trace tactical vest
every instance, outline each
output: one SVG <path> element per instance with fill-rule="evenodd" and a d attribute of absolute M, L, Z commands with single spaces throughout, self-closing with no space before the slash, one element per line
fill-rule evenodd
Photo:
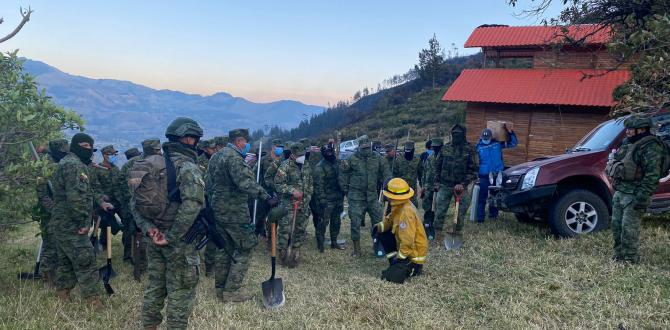
<path fill-rule="evenodd" d="M 440 174 L 440 184 L 452 185 L 459 184 L 465 181 L 468 175 L 468 162 L 473 156 L 473 151 L 470 144 L 465 144 L 461 147 L 445 146 L 440 155 L 440 161 L 441 165 Z"/>
<path fill-rule="evenodd" d="M 653 135 L 649 135 L 632 144 L 625 146 L 626 149 L 623 158 L 617 159 L 616 158 L 609 160 L 606 166 L 605 172 L 607 176 L 617 181 L 630 182 L 636 181 L 642 179 L 642 172 L 640 168 L 633 158 L 636 151 L 647 144 L 657 141 L 666 147 L 665 143 L 659 140 L 657 136 Z M 666 151 L 661 166 L 661 176 L 667 174 L 667 161 L 664 159 L 668 156 Z"/>

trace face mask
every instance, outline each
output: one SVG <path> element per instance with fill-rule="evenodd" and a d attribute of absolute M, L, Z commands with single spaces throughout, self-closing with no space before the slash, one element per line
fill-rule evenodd
<path fill-rule="evenodd" d="M 465 142 L 465 137 L 463 132 L 452 132 L 452 143 L 456 144 L 457 145 L 464 144 Z"/>
<path fill-rule="evenodd" d="M 111 164 L 116 164 L 117 160 L 117 155 L 110 155 L 108 159 Z"/>
<path fill-rule="evenodd" d="M 71 146 L 71 150 L 83 163 L 87 165 L 91 163 L 93 154 L 93 149 L 89 149 L 81 147 L 81 146 L 77 145 L 79 144 Z"/>
<path fill-rule="evenodd" d="M 405 151 L 404 152 L 404 158 L 409 161 L 411 161 L 414 157 L 414 150 L 407 150 Z"/>
<path fill-rule="evenodd" d="M 243 150 L 241 150 L 241 152 L 242 156 L 246 156 L 246 154 L 250 151 L 251 147 L 250 143 L 246 143 Z"/>
<path fill-rule="evenodd" d="M 433 155 L 434 153 L 434 151 L 432 150 L 428 150 L 426 151 L 428 155 Z"/>
<path fill-rule="evenodd" d="M 281 156 L 283 153 L 283 147 L 276 147 L 275 150 L 275 155 L 277 156 Z"/>
<path fill-rule="evenodd" d="M 483 143 L 488 145 L 489 144 L 491 143 L 491 139 L 482 139 L 482 141 Z"/>
<path fill-rule="evenodd" d="M 61 159 L 67 155 L 67 153 L 59 150 L 54 150 L 56 151 L 51 151 L 51 156 L 55 162 L 59 162 Z"/>

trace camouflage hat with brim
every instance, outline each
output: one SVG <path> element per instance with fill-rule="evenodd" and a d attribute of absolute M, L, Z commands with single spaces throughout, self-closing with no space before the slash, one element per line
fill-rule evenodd
<path fill-rule="evenodd" d="M 406 141 L 404 144 L 404 149 L 407 150 L 414 150 L 415 148 L 415 142 L 411 141 Z"/>
<path fill-rule="evenodd" d="M 432 147 L 436 147 L 443 146 L 444 144 L 444 140 L 441 138 L 432 138 L 431 141 L 432 142 L 431 145 Z"/>
<path fill-rule="evenodd" d="M 283 146 L 282 141 L 279 139 L 273 139 L 272 142 L 273 145 L 276 146 Z"/>
<path fill-rule="evenodd" d="M 652 122 L 651 118 L 645 116 L 639 115 L 632 115 L 624 120 L 624 127 L 627 129 L 632 129 L 649 128 L 653 126 L 653 122 Z"/>
<path fill-rule="evenodd" d="M 305 147 L 302 143 L 298 142 L 290 145 L 290 150 L 292 154 L 299 156 L 305 155 Z"/>
<path fill-rule="evenodd" d="M 227 137 L 223 136 L 218 136 L 210 140 L 214 143 L 214 147 L 221 146 L 226 146 L 229 141 Z"/>
<path fill-rule="evenodd" d="M 101 149 L 101 154 L 111 154 L 109 155 L 117 154 L 118 152 L 118 151 L 114 149 L 113 145 L 107 145 Z"/>
<path fill-rule="evenodd" d="M 143 141 L 142 142 L 142 146 L 143 150 L 150 150 L 148 149 L 156 150 L 160 150 L 161 148 L 161 144 L 159 139 L 155 138 L 150 138 L 152 139 L 147 139 Z"/>
<path fill-rule="evenodd" d="M 359 146 L 363 146 L 368 145 L 368 146 L 370 145 L 370 141 L 367 135 L 365 135 L 358 137 L 356 140 Z"/>
<path fill-rule="evenodd" d="M 230 141 L 234 141 L 233 140 L 241 137 L 246 139 L 248 142 L 249 138 L 249 133 L 248 129 L 240 128 L 238 129 L 234 129 L 230 131 L 229 132 L 228 136 Z"/>
<path fill-rule="evenodd" d="M 126 159 L 130 159 L 132 158 L 140 155 L 140 151 L 136 148 L 132 147 L 134 148 L 127 149 L 124 153 Z"/>
<path fill-rule="evenodd" d="M 68 152 L 69 150 L 69 145 L 67 140 L 65 139 L 57 139 L 49 141 L 49 150 L 52 152 L 58 151 L 63 152 Z"/>
<path fill-rule="evenodd" d="M 307 138 L 303 138 L 298 141 L 304 146 L 311 146 L 310 139 Z"/>
<path fill-rule="evenodd" d="M 384 147 L 384 148 L 388 153 L 388 151 L 392 151 L 396 149 L 394 144 L 386 144 Z"/>

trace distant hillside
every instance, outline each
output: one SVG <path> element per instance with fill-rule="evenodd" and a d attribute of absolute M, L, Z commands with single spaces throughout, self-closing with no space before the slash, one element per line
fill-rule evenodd
<path fill-rule="evenodd" d="M 219 93 L 209 96 L 204 96 L 168 90 L 157 90 L 130 82 L 110 79 L 94 79 L 68 74 L 39 61 L 26 60 L 24 64 L 25 70 L 35 76 L 38 83 L 57 104 L 77 112 L 85 119 L 87 132 L 91 133 L 99 144 L 113 143 L 122 150 L 131 146 L 137 146 L 142 139 L 149 137 L 163 137 L 165 127 L 177 116 L 190 116 L 204 126 L 206 136 L 225 135 L 230 129 L 241 127 L 256 129 L 269 125 L 289 128 L 297 126 L 304 116 L 313 116 L 324 111 L 323 107 L 285 100 L 268 103 L 256 103 L 225 93 Z"/>
<path fill-rule="evenodd" d="M 313 117 L 308 121 L 304 121 L 296 128 L 282 134 L 282 138 L 296 140 L 302 137 L 316 138 L 321 140 L 333 136 L 335 131 L 340 131 L 342 140 L 350 139 L 365 134 L 376 140 L 380 140 L 384 143 L 391 143 L 398 137 L 402 143 L 409 132 L 410 138 L 417 142 L 423 142 L 429 136 L 444 136 L 452 125 L 464 121 L 464 104 L 447 103 L 440 100 L 447 89 L 464 68 L 477 68 L 481 66 L 481 54 L 454 58 L 445 61 L 436 80 L 438 85 L 433 89 L 430 82 L 418 77 L 406 83 L 365 96 L 353 104 L 341 104 Z"/>

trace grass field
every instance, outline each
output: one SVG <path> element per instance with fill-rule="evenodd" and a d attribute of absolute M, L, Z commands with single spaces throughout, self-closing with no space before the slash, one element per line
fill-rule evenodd
<path fill-rule="evenodd" d="M 190 321 L 192 329 L 305 329 L 327 328 L 340 329 L 446 329 L 461 328 L 522 329 L 545 328 L 576 329 L 669 329 L 670 323 L 670 220 L 646 219 L 643 226 L 642 263 L 636 266 L 625 266 L 611 262 L 611 232 L 605 231 L 579 239 L 556 240 L 548 236 L 548 229 L 540 225 L 527 225 L 506 219 L 482 225 L 467 224 L 463 253 L 459 258 L 433 243 L 424 275 L 402 286 L 379 281 L 379 274 L 387 262 L 373 257 L 368 236 L 363 243 L 367 257 L 355 260 L 350 259 L 348 251 L 327 250 L 325 254 L 317 254 L 311 234 L 305 262 L 295 271 L 281 268 L 278 273 L 285 283 L 286 305 L 278 311 L 265 310 L 261 302 L 260 283 L 270 275 L 269 259 L 259 244 L 246 281 L 246 288 L 255 295 L 255 300 L 240 304 L 221 304 L 216 301 L 211 278 L 201 278 L 196 306 Z M 104 313 L 96 313 L 80 304 L 78 291 L 74 291 L 74 302 L 64 304 L 58 301 L 53 292 L 43 288 L 40 282 L 18 282 L 16 273 L 31 270 L 37 239 L 33 235 L 38 229 L 29 225 L 12 232 L 0 245 L 0 327 L 6 329 L 141 329 L 139 318 L 143 285 L 132 280 L 130 267 L 115 256 L 114 267 L 121 274 L 111 282 L 117 293 L 104 301 L 108 308 Z M 349 238 L 348 223 L 344 224 L 342 238 Z M 115 250 L 119 252 L 120 235 L 115 238 Z"/>

